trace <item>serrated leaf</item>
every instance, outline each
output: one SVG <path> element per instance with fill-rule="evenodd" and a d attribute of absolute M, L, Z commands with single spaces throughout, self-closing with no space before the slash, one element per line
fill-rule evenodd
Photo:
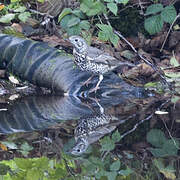
<path fill-rule="evenodd" d="M 170 59 L 170 64 L 175 67 L 176 67 L 180 66 L 179 62 L 178 62 L 174 56 Z"/>
<path fill-rule="evenodd" d="M 112 139 L 115 143 L 120 141 L 121 140 L 121 136 L 118 130 L 116 130 L 112 135 Z"/>
<path fill-rule="evenodd" d="M 113 141 L 111 140 L 109 136 L 104 137 L 100 142 L 101 146 L 101 151 L 110 151 L 114 149 L 115 147 L 115 145 Z"/>
<path fill-rule="evenodd" d="M 90 26 L 90 23 L 86 20 L 82 20 L 79 25 L 80 25 L 81 28 L 85 30 L 89 30 Z"/>
<path fill-rule="evenodd" d="M 176 18 L 177 14 L 176 10 L 173 5 L 169 5 L 171 6 L 166 6 L 161 13 L 161 16 L 163 20 L 164 21 L 171 24 L 174 20 Z"/>
<path fill-rule="evenodd" d="M 119 38 L 116 34 L 112 33 L 110 36 L 110 40 L 112 44 L 116 47 L 118 43 L 119 39 Z"/>
<path fill-rule="evenodd" d="M 145 15 L 148 15 L 155 14 L 162 11 L 163 9 L 163 5 L 161 4 L 153 4 L 149 6 L 148 7 L 146 10 Z"/>
<path fill-rule="evenodd" d="M 152 34 L 150 35 L 157 33 L 161 31 L 163 26 L 163 20 L 162 20 L 160 15 L 155 15 L 157 16 L 148 17 L 150 18 L 145 19 L 144 26 L 147 32 L 148 30 L 149 34 Z"/>
<path fill-rule="evenodd" d="M 58 17 L 58 21 L 59 23 L 62 19 L 64 17 L 72 12 L 71 8 L 64 8 L 63 10 Z"/>
<path fill-rule="evenodd" d="M 20 20 L 25 23 L 27 20 L 31 15 L 29 12 L 23 12 L 25 13 L 20 13 L 18 16 L 19 20 Z"/>
<path fill-rule="evenodd" d="M 147 134 L 147 138 L 146 136 L 147 141 L 153 145 L 153 146 L 158 147 L 162 147 L 165 142 L 166 142 L 166 138 L 163 132 L 159 129 L 154 129 L 150 130 Z"/>
<path fill-rule="evenodd" d="M 76 25 L 72 27 L 67 29 L 68 36 L 77 35 L 79 35 L 81 33 L 81 29 L 79 25 Z"/>
<path fill-rule="evenodd" d="M 117 3 L 112 3 L 114 2 L 110 3 L 107 3 L 107 7 L 116 17 L 117 14 L 118 8 L 116 4 Z"/>
<path fill-rule="evenodd" d="M 110 165 L 110 170 L 113 171 L 118 171 L 120 167 L 120 161 L 118 160 L 114 162 Z"/>
<path fill-rule="evenodd" d="M 1 17 L 0 18 L 0 22 L 3 23 L 10 23 L 12 19 L 13 20 L 15 18 L 15 14 L 7 14 Z"/>
<path fill-rule="evenodd" d="M 77 17 L 73 17 L 68 21 L 67 26 L 68 28 L 72 27 L 80 23 L 80 19 Z"/>
<path fill-rule="evenodd" d="M 107 34 L 103 31 L 99 31 L 98 36 L 99 39 L 103 41 L 107 41 L 109 38 Z"/>
<path fill-rule="evenodd" d="M 76 9 L 72 11 L 72 15 L 73 14 L 81 19 L 86 19 L 86 17 L 83 12 L 79 9 Z"/>

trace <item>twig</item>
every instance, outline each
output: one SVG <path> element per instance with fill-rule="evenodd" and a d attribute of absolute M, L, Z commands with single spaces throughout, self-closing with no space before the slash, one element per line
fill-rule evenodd
<path fill-rule="evenodd" d="M 180 13 L 179 13 L 174 20 L 169 29 L 167 33 L 164 41 L 161 47 L 160 52 L 162 51 L 166 42 L 171 30 L 172 30 L 172 28 L 177 19 L 180 17 Z"/>
<path fill-rule="evenodd" d="M 126 42 L 137 55 L 147 64 L 152 67 L 152 69 L 156 72 L 157 72 L 161 79 L 163 83 L 168 85 L 169 89 L 172 89 L 171 85 L 167 82 L 163 74 L 160 72 L 158 67 L 154 64 L 153 64 L 139 53 L 138 52 L 130 42 L 119 32 L 115 30 L 113 30 L 116 35 L 117 35 Z M 107 24 L 111 26 L 112 27 L 110 23 L 106 14 L 104 14 L 104 16 L 107 22 Z"/>

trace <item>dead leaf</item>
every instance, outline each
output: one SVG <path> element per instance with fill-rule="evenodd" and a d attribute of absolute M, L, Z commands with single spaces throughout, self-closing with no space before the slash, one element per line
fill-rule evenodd
<path fill-rule="evenodd" d="M 0 143 L 0 147 L 3 151 L 7 151 L 8 149 L 4 144 Z"/>
<path fill-rule="evenodd" d="M 16 84 L 19 84 L 19 82 L 15 77 L 11 75 L 10 77 L 9 75 L 9 79 L 12 83 Z"/>

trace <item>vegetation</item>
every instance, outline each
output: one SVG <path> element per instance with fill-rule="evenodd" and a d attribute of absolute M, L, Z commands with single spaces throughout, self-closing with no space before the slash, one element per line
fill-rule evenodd
<path fill-rule="evenodd" d="M 146 157 L 142 157 L 133 151 L 123 150 L 118 150 L 118 145 L 122 143 L 122 137 L 118 130 L 114 131 L 110 136 L 105 136 L 96 144 L 91 145 L 88 149 L 87 153 L 80 157 L 74 157 L 60 151 L 61 158 L 47 157 L 45 156 L 34 158 L 29 155 L 36 148 L 27 142 L 16 143 L 10 140 L 0 142 L 0 149 L 5 152 L 9 151 L 18 153 L 18 157 L 10 160 L 4 160 L 0 162 L 0 179 L 9 180 L 54 180 L 61 179 L 65 180 L 78 179 L 103 179 L 112 180 L 119 179 L 125 180 L 134 179 L 151 180 L 164 178 L 174 180 L 180 177 L 179 170 L 179 158 L 178 154 L 179 146 L 179 139 L 172 137 L 170 133 L 166 133 L 157 127 L 150 130 L 145 137 L 142 138 L 148 145 L 145 150 Z M 56 25 L 61 27 L 63 36 L 79 35 L 83 36 L 90 44 L 93 36 L 113 46 L 116 52 L 121 38 L 115 32 L 115 30 L 121 31 L 121 23 L 118 19 L 128 6 L 131 0 L 80 0 L 80 6 L 74 9 L 69 7 L 64 8 L 57 18 Z M 156 61 L 161 64 L 160 60 L 162 46 L 158 44 L 163 39 L 158 34 L 163 34 L 164 27 L 168 27 L 169 33 L 172 29 L 175 31 L 180 29 L 178 24 L 174 28 L 172 27 L 178 17 L 177 11 L 174 5 L 166 5 L 162 4 L 157 0 L 153 0 L 141 9 L 143 13 L 136 16 L 134 13 L 130 19 L 134 22 L 139 22 L 139 16 L 141 17 L 142 24 L 141 28 L 144 36 L 150 38 L 146 42 L 151 42 L 145 47 L 149 50 L 142 52 L 148 57 L 152 57 L 151 62 Z M 34 13 L 30 11 L 24 4 L 24 0 L 11 0 L 11 3 L 5 5 L 0 3 L 0 23 L 7 26 L 14 22 L 18 23 L 21 22 L 26 23 L 29 17 L 35 18 Z M 177 105 L 180 99 L 179 95 L 180 87 L 180 74 L 178 69 L 180 65 L 180 61 L 174 52 L 180 46 L 173 46 L 168 49 L 170 52 L 163 52 L 164 56 L 168 56 L 168 67 L 159 67 L 163 70 L 167 80 L 174 83 L 174 89 L 176 93 L 172 95 L 170 99 L 174 107 Z M 143 80 L 153 72 L 143 65 L 139 69 L 135 69 L 134 73 L 125 75 L 133 79 L 138 74 L 140 70 L 144 71 Z M 158 87 L 158 83 L 150 81 L 143 86 L 147 89 L 155 89 L 156 92 L 164 92 L 164 89 Z M 135 61 L 135 55 L 127 50 L 119 53 L 125 58 L 129 57 Z M 143 48 L 138 44 L 133 46 L 134 49 Z M 117 26 L 112 23 L 117 20 L 119 29 L 116 29 Z M 44 3 L 44 0 L 36 0 L 40 3 Z M 165 44 L 167 39 L 163 36 Z M 124 29 L 128 31 L 128 26 Z M 132 27 L 132 24 L 127 25 Z M 139 27 L 139 24 L 134 25 Z"/>

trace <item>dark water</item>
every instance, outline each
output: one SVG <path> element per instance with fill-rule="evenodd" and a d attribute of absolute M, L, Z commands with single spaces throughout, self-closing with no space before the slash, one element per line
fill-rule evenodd
<path fill-rule="evenodd" d="M 52 158 L 66 156 L 77 163 L 74 174 L 83 174 L 83 166 L 88 177 L 94 177 L 93 172 L 102 166 L 101 161 L 105 163 L 103 170 L 106 169 L 104 177 L 109 178 L 112 174 L 110 164 L 119 158 L 122 165 L 115 173 L 118 179 L 118 171 L 122 173 L 127 171 L 127 178 L 133 179 L 133 173 L 138 171 L 138 177 L 145 177 L 144 174 L 148 172 L 150 177 L 154 174 L 153 165 L 157 170 L 159 179 L 168 174 L 169 172 L 162 174 L 158 166 L 153 164 L 153 159 L 157 160 L 162 159 L 167 160 L 167 158 L 172 157 L 171 161 L 167 161 L 166 164 L 172 164 L 173 157 L 178 157 L 177 148 L 171 153 L 164 155 L 158 152 L 151 152 L 150 148 L 162 148 L 155 145 L 163 142 L 155 142 L 153 145 L 153 136 L 147 143 L 148 134 L 152 129 L 156 131 L 161 131 L 167 139 L 165 140 L 176 139 L 178 142 L 179 134 L 180 110 L 180 105 L 178 102 L 175 104 L 171 102 L 172 97 L 157 95 L 148 92 L 141 88 L 134 87 L 119 91 L 119 87 L 110 89 L 90 98 L 54 96 L 50 95 L 25 97 L 17 100 L 10 104 L 5 106 L 8 110 L 0 112 L 0 134 L 1 141 L 9 141 L 17 143 L 23 141 L 27 141 L 33 148 L 28 157 L 36 157 L 47 156 Z M 0 151 L 0 156 L 1 160 L 6 159 L 10 159 L 14 157 L 22 157 L 15 150 L 14 153 L 4 152 Z M 178 164 L 174 159 L 173 164 L 174 171 L 170 174 L 179 177 Z M 95 160 L 99 162 L 90 167 L 86 161 L 91 162 Z M 78 145 L 79 141 L 85 139 L 86 148 L 83 144 Z M 157 114 L 158 111 L 165 112 L 165 114 Z M 77 129 L 83 133 L 78 136 Z M 154 175 L 152 179 L 157 178 Z M 86 122 L 84 126 L 83 122 Z"/>

